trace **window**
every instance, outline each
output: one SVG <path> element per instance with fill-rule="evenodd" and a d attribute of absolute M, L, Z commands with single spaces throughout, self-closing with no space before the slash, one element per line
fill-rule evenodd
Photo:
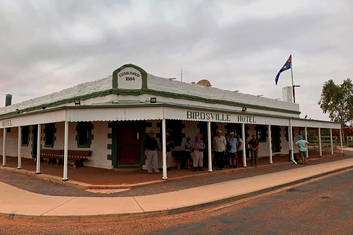
<path fill-rule="evenodd" d="M 55 135 L 55 124 L 53 123 L 49 123 L 51 124 L 45 124 L 45 131 L 44 129 L 45 135 L 45 147 L 52 147 L 50 148 L 54 147 Z"/>
<path fill-rule="evenodd" d="M 22 145 L 24 145 L 28 146 L 29 142 L 29 126 L 23 126 L 21 129 L 21 141 Z"/>
<path fill-rule="evenodd" d="M 266 142 L 267 136 L 267 126 L 262 125 L 259 125 L 255 126 L 256 135 L 258 140 L 260 141 L 258 142 Z"/>
<path fill-rule="evenodd" d="M 77 133 L 76 138 L 78 148 L 89 148 L 91 144 L 93 137 L 92 133 L 93 125 L 91 122 L 78 122 L 76 128 Z"/>

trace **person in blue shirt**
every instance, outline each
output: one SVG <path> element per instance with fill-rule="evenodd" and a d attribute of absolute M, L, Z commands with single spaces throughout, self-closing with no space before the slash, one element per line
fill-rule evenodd
<path fill-rule="evenodd" d="M 195 138 L 195 141 L 192 147 L 193 151 L 192 155 L 194 171 L 196 171 L 198 168 L 201 172 L 203 169 L 203 150 L 205 149 L 205 145 L 201 138 L 201 134 L 197 134 Z"/>
<path fill-rule="evenodd" d="M 307 146 L 309 143 L 308 141 L 304 140 L 302 136 L 300 134 L 298 137 L 298 141 L 295 143 L 298 145 L 299 149 L 300 156 L 302 159 L 302 164 L 305 164 L 306 160 L 306 156 Z"/>
<path fill-rule="evenodd" d="M 234 132 L 230 132 L 229 136 L 227 139 L 227 144 L 228 148 L 227 150 L 229 158 L 229 166 L 230 168 L 234 168 L 237 167 L 237 156 L 236 158 L 237 153 L 237 149 L 238 141 L 236 137 Z"/>

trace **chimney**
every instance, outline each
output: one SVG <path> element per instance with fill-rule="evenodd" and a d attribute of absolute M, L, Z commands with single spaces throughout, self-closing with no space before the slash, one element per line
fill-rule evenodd
<path fill-rule="evenodd" d="M 10 106 L 12 101 L 12 95 L 10 94 L 6 94 L 5 105 L 6 106 Z"/>

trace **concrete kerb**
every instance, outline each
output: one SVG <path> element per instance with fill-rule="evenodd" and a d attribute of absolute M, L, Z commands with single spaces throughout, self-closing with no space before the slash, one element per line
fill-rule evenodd
<path fill-rule="evenodd" d="M 312 176 L 298 180 L 268 188 L 232 197 L 225 198 L 218 200 L 210 202 L 199 204 L 178 208 L 148 212 L 131 213 L 121 214 L 92 215 L 82 216 L 38 216 L 24 215 L 13 213 L 0 213 L 0 218 L 4 218 L 12 220 L 27 220 L 41 222 L 105 222 L 122 220 L 129 219 L 134 219 L 149 216 L 154 216 L 167 215 L 181 213 L 199 209 L 204 209 L 213 207 L 233 202 L 233 203 L 240 200 L 257 196 L 285 188 L 290 186 L 295 187 L 299 184 L 303 183 L 323 177 L 328 176 L 328 177 L 332 174 L 338 173 L 353 169 L 353 166 L 349 166 Z"/>
<path fill-rule="evenodd" d="M 71 180 L 63 181 L 61 177 L 45 174 L 37 174 L 33 171 L 4 166 L 0 166 L 0 169 L 24 174 L 39 178 L 39 179 L 49 181 L 49 182 L 61 184 L 73 187 L 83 190 L 94 190 L 117 189 L 128 189 L 136 187 L 154 184 L 162 183 L 166 183 L 169 181 L 171 181 L 183 179 L 208 175 L 212 174 L 214 175 L 218 175 L 230 173 L 237 171 L 246 170 L 247 167 L 238 168 L 234 169 L 225 169 L 221 171 L 215 171 L 211 172 L 205 171 L 204 173 L 200 173 L 196 175 L 190 175 L 180 176 L 168 179 L 168 181 L 162 180 L 163 179 L 139 183 L 131 184 L 109 185 L 94 185 L 78 181 Z M 289 162 L 281 162 L 276 164 L 277 166 L 289 164 Z M 269 164 L 265 165 L 261 165 L 257 168 L 272 166 L 274 164 Z M 309 158 L 312 160 L 320 159 L 322 157 L 316 157 L 314 158 Z"/>
<path fill-rule="evenodd" d="M 63 184 L 63 185 L 72 186 L 83 190 L 94 189 L 129 189 L 135 187 L 143 186 L 148 185 L 160 183 L 166 183 L 170 181 L 196 177 L 210 175 L 210 174 L 217 175 L 232 173 L 238 171 L 246 170 L 248 168 L 237 168 L 225 169 L 221 171 L 216 171 L 210 172 L 206 171 L 202 173 L 195 175 L 189 175 L 181 176 L 170 178 L 166 181 L 161 179 L 159 180 L 155 180 L 146 182 L 131 184 L 109 185 L 94 185 L 78 181 L 71 180 L 63 181 L 61 177 L 45 174 L 35 174 L 35 172 L 23 169 L 19 169 L 11 167 L 1 166 L 0 169 L 9 171 L 28 175 L 44 180 L 54 183 Z M 278 166 L 282 165 L 291 164 L 289 162 L 281 162 L 275 164 Z M 273 166 L 271 165 L 262 165 L 257 168 Z"/>

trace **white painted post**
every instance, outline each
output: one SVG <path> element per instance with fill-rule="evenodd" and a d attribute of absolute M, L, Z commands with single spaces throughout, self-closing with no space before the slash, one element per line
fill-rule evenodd
<path fill-rule="evenodd" d="M 212 151 L 211 134 L 211 123 L 209 120 L 207 123 L 207 131 L 208 137 L 207 135 L 208 141 L 208 169 L 209 167 L 208 171 L 210 172 L 214 171 L 212 169 Z"/>
<path fill-rule="evenodd" d="M 334 152 L 333 149 L 333 145 L 332 132 L 332 128 L 330 128 L 330 138 L 331 150 L 331 154 L 332 156 Z"/>
<path fill-rule="evenodd" d="M 340 145 L 341 147 L 340 152 L 343 153 L 343 145 L 342 132 L 341 128 L 339 129 L 340 135 Z"/>
<path fill-rule="evenodd" d="M 242 136 L 243 144 L 242 142 L 243 150 L 243 167 L 247 167 L 246 156 L 246 140 L 245 129 L 245 125 L 246 124 L 242 123 Z"/>
<path fill-rule="evenodd" d="M 307 127 L 305 127 L 305 139 L 308 143 L 307 131 Z M 308 154 L 309 149 L 307 146 L 306 157 L 307 159 L 309 155 Z"/>
<path fill-rule="evenodd" d="M 37 151 L 36 166 L 36 174 L 40 174 L 40 153 L 41 137 L 41 126 L 42 125 L 38 124 L 37 135 Z"/>
<path fill-rule="evenodd" d="M 3 159 L 2 166 L 6 166 L 6 135 L 7 129 L 5 128 L 3 128 Z"/>
<path fill-rule="evenodd" d="M 166 120 L 164 117 L 162 120 L 162 158 L 163 172 L 163 176 L 162 178 L 163 180 L 167 180 L 167 165 L 166 148 Z"/>
<path fill-rule="evenodd" d="M 319 148 L 320 158 L 322 155 L 322 150 L 321 135 L 321 128 L 318 128 L 318 133 L 319 137 L 318 135 L 319 139 Z"/>
<path fill-rule="evenodd" d="M 64 155 L 63 172 L 63 181 L 67 181 L 68 179 L 68 147 L 68 129 L 69 125 L 68 121 L 65 121 L 64 126 Z"/>
<path fill-rule="evenodd" d="M 290 136 L 289 137 L 290 142 L 291 156 L 291 161 L 295 163 L 296 165 L 297 163 L 294 159 L 294 154 L 293 139 L 293 130 L 292 125 L 292 121 L 290 118 L 289 122 L 290 126 L 289 130 L 290 134 L 289 132 Z"/>
<path fill-rule="evenodd" d="M 18 167 L 16 168 L 21 169 L 21 142 L 22 140 L 21 133 L 22 135 L 21 130 L 21 126 L 18 126 Z"/>
<path fill-rule="evenodd" d="M 272 154 L 272 140 L 271 129 L 271 125 L 268 125 L 268 129 L 269 143 L 269 163 L 271 164 L 273 163 Z"/>

